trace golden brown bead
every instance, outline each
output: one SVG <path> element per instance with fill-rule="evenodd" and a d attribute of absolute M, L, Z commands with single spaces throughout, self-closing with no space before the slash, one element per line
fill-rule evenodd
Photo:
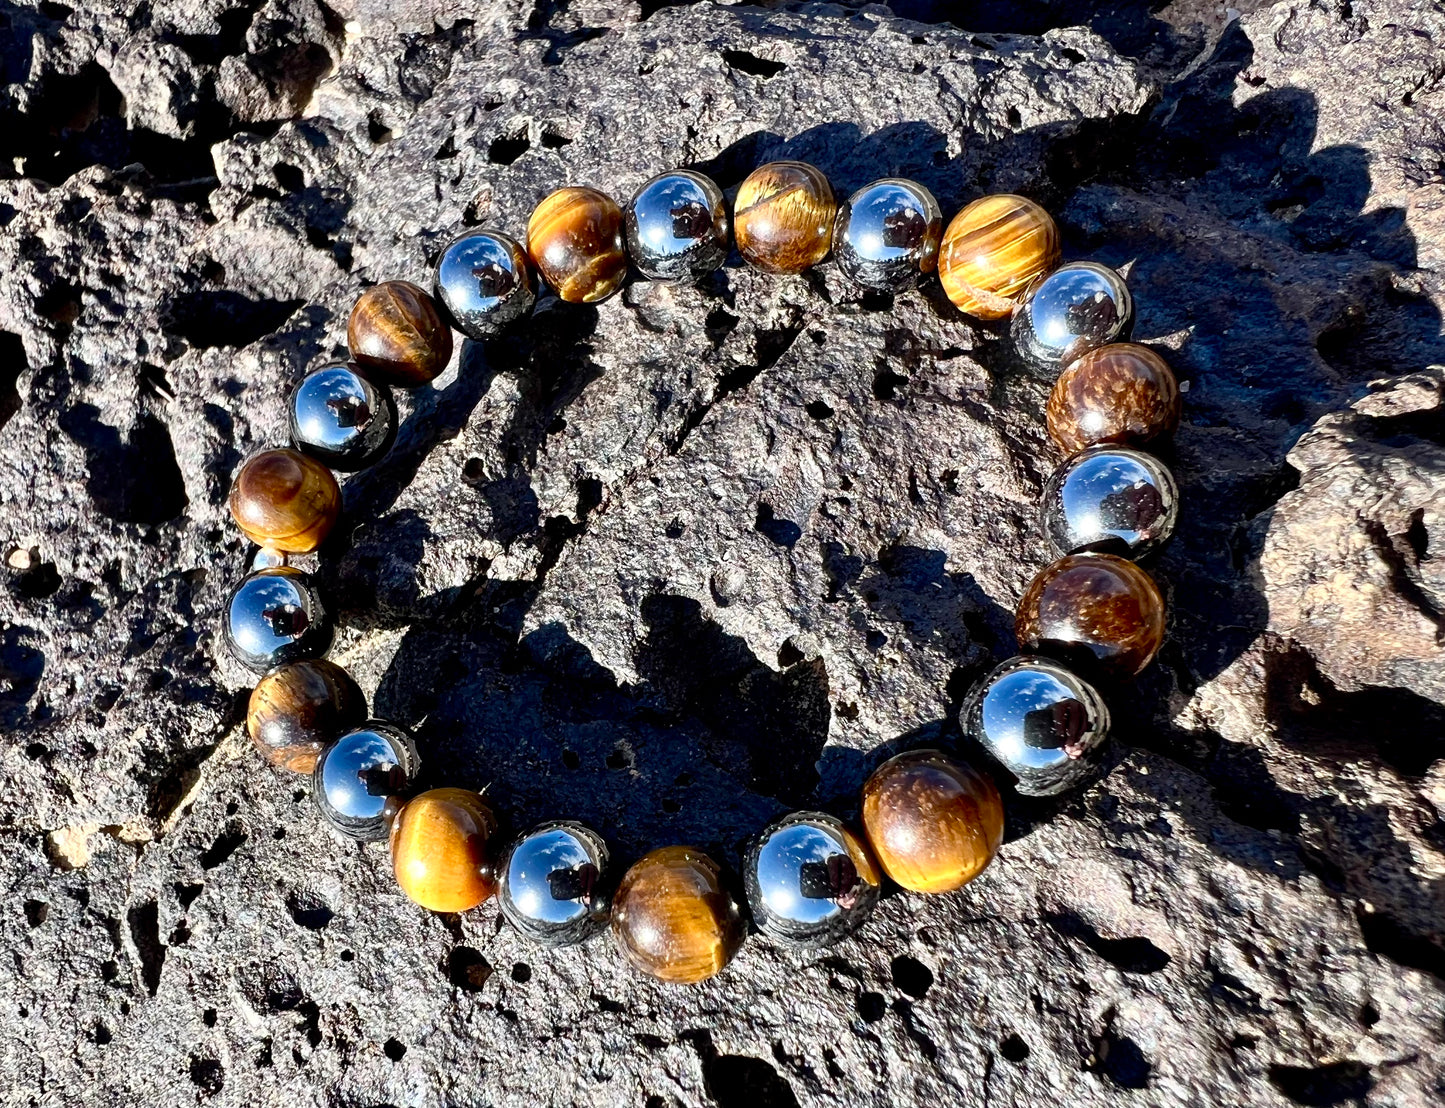
<path fill-rule="evenodd" d="M 621 285 L 628 267 L 624 244 L 622 211 L 616 202 L 598 190 L 585 187 L 567 187 L 551 193 L 534 209 L 527 227 L 527 248 L 530 258 L 546 282 L 562 300 L 577 303 L 591 303 L 605 299 Z"/>
<path fill-rule="evenodd" d="M 1172 431 L 1179 425 L 1181 397 L 1177 381 L 1167 362 L 1150 348 L 1131 343 L 1117 343 L 1094 349 L 1071 363 L 1058 378 L 1047 403 L 1046 414 L 1049 433 L 1062 452 L 1070 455 L 1090 445 L 1107 442 L 1141 445 Z"/>
<path fill-rule="evenodd" d="M 288 554 L 309 554 L 322 543 L 336 521 L 340 508 L 340 491 L 332 472 L 320 463 L 288 448 L 260 452 L 245 460 L 235 478 L 229 500 L 231 514 L 246 537 L 261 547 Z"/>
<path fill-rule="evenodd" d="M 1111 554 L 1079 554 L 1062 557 L 1040 571 L 1021 599 L 1016 617 L 1016 634 L 1021 652 L 1049 654 L 1071 663 L 1086 674 L 1110 677 L 1131 677 L 1144 669 L 1157 653 L 1164 639 L 1165 604 L 1151 576 L 1132 562 Z"/>
<path fill-rule="evenodd" d="M 443 788 L 426 791 L 407 802 L 391 821 L 390 846 L 396 880 L 407 896 L 423 907 L 440 912 L 461 912 L 479 905 L 493 894 L 495 888 L 487 843 L 498 827 L 495 816 L 482 796 L 467 789 Z"/>
<path fill-rule="evenodd" d="M 829 253 L 838 206 L 826 176 L 813 165 L 797 161 L 776 161 L 756 169 L 741 183 L 734 205 L 734 235 L 740 254 L 749 264 L 762 271 L 775 274 L 797 274 L 821 262 Z"/>
<path fill-rule="evenodd" d="M 271 764 L 300 773 L 311 773 L 321 749 L 340 734 L 364 722 L 367 707 L 361 690 L 342 667 L 321 658 L 282 665 L 266 674 L 255 687 L 249 701 L 247 725 L 252 742 Z"/>
<path fill-rule="evenodd" d="M 948 892 L 959 888 L 980 874 L 996 854 L 1003 837 L 1004 817 L 1001 798 L 992 780 L 968 765 L 952 761 L 935 749 L 905 752 L 885 762 L 870 776 L 863 789 L 863 821 L 868 840 L 885 872 L 901 887 L 923 893 Z"/>
<path fill-rule="evenodd" d="M 1028 283 L 1057 266 L 1061 251 L 1060 234 L 1051 216 L 1036 203 L 1011 193 L 981 197 L 960 210 L 945 231 L 939 259 L 939 278 L 946 295 L 961 311 L 985 319 L 998 319 L 1011 315 Z"/>
<path fill-rule="evenodd" d="M 418 286 L 406 281 L 386 281 L 369 289 L 356 301 L 348 322 L 348 343 L 354 362 L 370 370 L 383 381 L 405 388 L 414 388 L 430 382 L 446 368 L 453 350 L 452 332 L 442 319 L 432 298 Z"/>
<path fill-rule="evenodd" d="M 671 846 L 647 854 L 629 869 L 615 894 L 611 929 L 622 951 L 636 968 L 664 982 L 694 984 L 715 975 L 729 962 L 742 940 L 742 927 L 736 903 L 721 884 L 718 865 L 707 856 L 689 847 Z"/>

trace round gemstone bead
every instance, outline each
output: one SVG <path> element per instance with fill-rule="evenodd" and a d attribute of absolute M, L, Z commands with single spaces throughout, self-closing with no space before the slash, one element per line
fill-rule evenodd
<path fill-rule="evenodd" d="M 498 900 L 503 914 L 521 933 L 546 946 L 562 946 L 584 941 L 606 925 L 610 906 L 607 888 L 609 853 L 604 839 L 583 824 L 567 821 L 555 821 L 538 825 L 514 842 L 499 870 Z"/>
<path fill-rule="evenodd" d="M 1058 378 L 1047 401 L 1046 416 L 1049 433 L 1062 452 L 1070 454 L 1090 445 L 1108 442 L 1140 446 L 1173 432 L 1179 421 L 1182 404 L 1177 378 L 1163 358 L 1148 347 L 1130 343 L 1117 343 L 1093 349 L 1069 365 Z"/>
<path fill-rule="evenodd" d="M 1151 455 L 1123 446 L 1101 445 L 1085 449 L 1058 468 L 1045 486 L 1041 511 L 1042 530 L 1058 553 L 1106 552 L 1137 560 L 1153 552 L 1171 537 L 1178 519 L 1179 499 L 1177 484 L 1167 467 Z"/>
<path fill-rule="evenodd" d="M 981 745 L 1016 778 L 1016 790 L 1023 795 L 1046 796 L 1063 792 L 1088 780 L 1101 765 L 1110 722 L 1106 705 L 1096 689 L 1060 664 L 1045 658 L 1023 656 L 1005 661 L 974 687 L 960 712 L 963 731 Z"/>
<path fill-rule="evenodd" d="M 1056 656 L 1086 674 L 1125 679 L 1140 673 L 1157 654 L 1165 632 L 1165 604 L 1151 576 L 1132 562 L 1108 553 L 1066 555 L 1047 566 L 1035 577 L 1022 598 L 1017 611 L 1015 629 L 1021 652 Z"/>
<path fill-rule="evenodd" d="M 611 926 L 615 940 L 629 961 L 640 971 L 666 982 L 690 984 L 708 979 L 723 969 L 741 945 L 743 930 L 737 904 L 722 885 L 718 864 L 691 847 L 675 846 L 655 850 L 637 861 L 624 875 L 614 899 Z"/>
<path fill-rule="evenodd" d="M 340 734 L 362 723 L 366 715 L 365 697 L 343 668 L 322 658 L 284 664 L 266 674 L 255 687 L 249 700 L 247 727 L 252 742 L 271 764 L 299 773 L 311 773 L 323 748 Z"/>
<path fill-rule="evenodd" d="M 937 269 L 942 229 L 942 213 L 933 195 L 921 185 L 904 179 L 883 179 L 858 190 L 839 209 L 833 237 L 833 253 L 843 275 L 865 289 L 886 292 L 900 292 L 915 286 L 921 278 Z"/>
<path fill-rule="evenodd" d="M 1055 372 L 1094 348 L 1128 339 L 1133 327 L 1133 301 L 1123 277 L 1110 268 L 1092 261 L 1069 262 L 1032 283 L 1011 320 L 1011 337 L 1020 356 L 1027 364 L 1044 371 Z"/>
<path fill-rule="evenodd" d="M 440 788 L 421 793 L 398 810 L 391 824 L 390 845 L 395 877 L 404 893 L 421 907 L 440 912 L 462 912 L 478 906 L 496 891 L 488 849 L 497 828 L 496 817 L 482 795 L 460 788 Z"/>
<path fill-rule="evenodd" d="M 1017 305 L 1017 298 L 1030 283 L 1056 266 L 1061 252 L 1061 236 L 1051 216 L 1036 203 L 1013 194 L 996 194 L 973 201 L 956 215 L 944 232 L 939 261 L 939 280 L 950 301 L 963 312 L 984 319 L 1001 319 L 1011 314 Z"/>
<path fill-rule="evenodd" d="M 535 282 L 525 250 L 516 240 L 498 231 L 474 230 L 462 234 L 447 246 L 438 259 L 435 275 L 436 295 L 457 328 L 472 339 L 480 341 L 498 335 L 510 324 L 529 315 L 536 301 Z"/>
<path fill-rule="evenodd" d="M 284 663 L 321 657 L 329 649 L 333 636 L 333 626 L 317 591 L 309 576 L 298 569 L 282 566 L 260 570 L 246 576 L 233 590 L 226 606 L 225 625 L 226 643 L 235 658 L 250 669 L 262 673 Z"/>
<path fill-rule="evenodd" d="M 291 449 L 265 450 L 248 458 L 237 472 L 228 502 L 234 519 L 247 538 L 259 546 L 287 554 L 305 554 L 316 550 L 330 531 L 340 513 L 340 489 L 332 473 L 319 462 Z"/>
<path fill-rule="evenodd" d="M 747 263 L 764 272 L 775 274 L 799 274 L 824 260 L 830 251 L 837 206 L 828 178 L 817 167 L 798 161 L 776 161 L 756 169 L 741 183 L 734 204 L 734 233 L 739 252 Z"/>
<path fill-rule="evenodd" d="M 348 344 L 354 361 L 383 382 L 406 388 L 415 388 L 430 382 L 446 368 L 453 351 L 453 337 L 431 297 L 420 287 L 405 281 L 387 281 L 370 288 L 357 299 L 348 322 Z"/>
<path fill-rule="evenodd" d="M 627 249 L 636 267 L 649 278 L 667 280 L 697 280 L 722 266 L 729 251 L 729 221 L 725 200 L 720 189 L 709 177 L 690 171 L 678 170 L 658 175 L 644 184 L 627 204 L 624 214 Z"/>
<path fill-rule="evenodd" d="M 821 812 L 795 812 L 774 822 L 751 844 L 744 863 L 744 886 L 752 917 L 759 929 L 784 946 L 808 948 L 833 944 L 861 925 L 873 911 L 880 893 L 881 874 L 866 845 L 837 818 Z"/>
<path fill-rule="evenodd" d="M 374 720 L 343 734 L 318 757 L 313 774 L 313 795 L 322 815 L 331 825 L 351 837 L 365 841 L 375 841 L 387 838 L 389 818 L 416 778 L 420 762 L 412 736 L 396 725 Z"/>
<path fill-rule="evenodd" d="M 300 451 L 333 469 L 348 472 L 365 468 L 383 457 L 393 444 L 397 427 L 397 415 L 394 403 L 386 387 L 373 383 L 363 372 L 347 365 L 329 365 L 313 371 L 296 384 L 289 399 L 289 418 L 292 441 Z"/>
<path fill-rule="evenodd" d="M 549 287 L 564 301 L 589 304 L 607 298 L 621 286 L 628 266 L 624 243 L 622 211 L 614 200 L 596 189 L 583 187 L 567 187 L 549 194 L 533 211 L 527 226 L 527 248 L 530 258 Z"/>

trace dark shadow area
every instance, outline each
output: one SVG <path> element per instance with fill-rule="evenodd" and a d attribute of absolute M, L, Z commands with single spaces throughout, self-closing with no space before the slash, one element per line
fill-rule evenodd
<path fill-rule="evenodd" d="M 85 451 L 89 470 L 86 491 L 98 511 L 117 522 L 157 526 L 176 518 L 185 511 L 188 501 L 168 427 L 148 412 L 125 434 L 101 421 L 99 410 L 88 404 L 77 404 L 61 414 L 59 428 Z"/>

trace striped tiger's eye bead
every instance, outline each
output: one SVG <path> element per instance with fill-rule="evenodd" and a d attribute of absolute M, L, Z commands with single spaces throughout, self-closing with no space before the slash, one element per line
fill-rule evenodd
<path fill-rule="evenodd" d="M 734 205 L 734 237 L 740 253 L 748 263 L 761 271 L 776 274 L 798 274 L 825 260 L 831 247 L 837 204 L 826 176 L 817 167 L 798 161 L 776 161 L 758 168 L 741 183 Z"/>
<path fill-rule="evenodd" d="M 534 209 L 527 226 L 527 251 L 544 280 L 563 301 L 590 304 L 604 299 L 616 291 L 625 277 L 628 265 L 624 245 L 622 211 L 616 202 L 598 190 L 585 187 L 567 187 L 551 193 Z"/>
<path fill-rule="evenodd" d="M 905 889 L 926 893 L 954 891 L 979 875 L 995 856 L 1003 837 L 1004 819 L 1001 797 L 991 779 L 966 764 L 954 762 L 935 749 L 906 752 L 886 761 L 870 776 L 863 789 L 863 823 L 869 841 L 886 874 Z"/>
<path fill-rule="evenodd" d="M 334 476 L 324 465 L 292 449 L 277 449 L 259 452 L 245 461 L 236 475 L 230 495 L 229 506 L 234 519 L 246 537 L 259 546 L 287 554 L 305 554 L 316 550 L 334 525 L 340 510 L 340 491 Z"/>
<path fill-rule="evenodd" d="M 626 873 L 614 897 L 611 929 L 626 958 L 639 970 L 665 982 L 691 984 L 713 977 L 730 961 L 743 939 L 738 906 L 721 884 L 719 866 L 704 854 L 689 847 L 673 846 L 655 850 L 637 861 Z"/>
<path fill-rule="evenodd" d="M 271 764 L 298 773 L 310 774 L 322 749 L 343 732 L 360 725 L 366 718 L 365 698 L 360 689 L 342 667 L 320 658 L 283 665 L 266 674 L 255 687 L 249 701 L 247 724 L 250 739 Z"/>
<path fill-rule="evenodd" d="M 1021 652 L 1051 655 L 1071 664 L 1082 673 L 1113 678 L 1126 678 L 1140 673 L 1156 655 L 1163 641 L 1165 626 L 1165 603 L 1152 577 L 1134 563 L 1111 554 L 1096 553 L 1065 556 L 1045 567 L 1033 580 L 1018 606 L 1015 630 Z"/>
<path fill-rule="evenodd" d="M 489 841 L 497 829 L 496 817 L 482 796 L 467 789 L 441 788 L 422 793 L 405 804 L 396 815 L 391 826 L 390 845 L 396 879 L 407 896 L 422 907 L 439 912 L 462 912 L 481 904 L 495 892 L 495 884 L 489 856 Z"/>
<path fill-rule="evenodd" d="M 1131 343 L 1117 343 L 1093 349 L 1069 365 L 1057 379 L 1047 403 L 1046 414 L 1049 433 L 1062 452 L 1069 455 L 1089 445 L 1105 442 L 1142 445 L 1174 431 L 1180 419 L 1182 403 L 1177 378 L 1163 358 L 1147 347 Z"/>
<path fill-rule="evenodd" d="M 417 285 L 404 281 L 387 281 L 368 289 L 356 302 L 348 321 L 348 343 L 354 362 L 372 371 L 383 381 L 405 388 L 415 388 L 430 382 L 446 368 L 453 352 L 453 339 L 450 329 L 443 321 L 432 298 Z"/>
<path fill-rule="evenodd" d="M 1031 282 L 1057 265 L 1062 248 L 1058 227 L 1044 209 L 1028 199 L 1007 193 L 982 197 L 966 206 L 956 215 L 944 233 L 938 264 L 940 282 L 951 302 L 963 312 L 984 319 L 999 319 L 1012 314 L 1020 295 Z"/>

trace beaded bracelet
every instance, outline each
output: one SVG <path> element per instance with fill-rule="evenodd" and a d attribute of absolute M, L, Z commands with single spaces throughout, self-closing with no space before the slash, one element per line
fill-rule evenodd
<path fill-rule="evenodd" d="M 648 181 L 624 208 L 592 188 L 565 188 L 548 195 L 530 216 L 525 245 L 495 230 L 470 230 L 448 244 L 435 266 L 435 299 L 413 284 L 394 280 L 370 288 L 357 301 L 347 327 L 352 363 L 326 365 L 303 377 L 288 400 L 292 448 L 256 453 L 240 466 L 229 500 L 234 519 L 261 552 L 227 605 L 225 636 L 234 657 L 262 675 L 251 696 L 246 726 L 271 763 L 313 777 L 313 795 L 326 822 L 358 840 L 388 840 L 396 879 L 408 897 L 432 911 L 463 912 L 496 895 L 507 920 L 547 946 L 579 942 L 607 926 L 632 964 L 664 982 L 701 982 L 726 966 L 743 939 L 742 916 L 713 859 L 684 845 L 653 850 L 612 883 L 605 839 L 580 823 L 540 824 L 498 852 L 498 820 L 480 793 L 442 787 L 410 796 L 421 759 L 406 729 L 367 717 L 364 695 L 342 668 L 324 659 L 333 628 L 314 582 L 286 559 L 316 551 L 338 518 L 341 492 L 330 469 L 352 472 L 378 461 L 395 439 L 398 413 L 386 386 L 417 387 L 435 378 L 452 358 L 452 326 L 478 341 L 530 315 L 541 283 L 564 302 L 596 302 L 618 290 L 631 264 L 652 280 L 697 280 L 724 264 L 729 252 L 729 212 L 719 186 L 698 172 L 674 171 Z M 846 277 L 865 290 L 900 293 L 935 272 L 953 305 L 983 320 L 1009 318 L 1013 346 L 1029 366 L 1060 373 L 1047 403 L 1048 434 L 1068 459 L 1045 485 L 1042 528 L 1060 557 L 1035 576 L 1016 611 L 1019 651 L 980 680 L 964 701 L 959 723 L 1024 795 L 1055 795 L 1096 775 L 1103 762 L 1110 716 L 1095 683 L 1135 676 L 1155 657 L 1164 635 L 1164 601 L 1150 576 L 1135 563 L 1167 541 L 1176 523 L 1178 492 L 1168 468 L 1137 448 L 1175 429 L 1181 394 L 1171 369 L 1154 351 L 1129 343 L 1133 305 L 1123 278 L 1096 262 L 1060 263 L 1060 235 L 1050 215 L 1022 196 L 985 196 L 963 208 L 944 231 L 938 202 L 918 183 L 892 178 L 865 186 L 839 206 L 823 173 L 809 164 L 785 160 L 760 167 L 740 185 L 732 213 L 732 238 L 745 262 L 768 273 L 798 274 L 832 256 Z M 828 813 L 794 812 L 763 829 L 745 853 L 743 892 L 756 928 L 783 945 L 809 947 L 833 942 L 863 923 L 878 900 L 884 875 L 909 891 L 955 891 L 982 872 L 998 851 L 1005 825 L 1002 798 L 989 773 L 929 748 L 884 761 L 862 787 L 862 836 Z"/>

